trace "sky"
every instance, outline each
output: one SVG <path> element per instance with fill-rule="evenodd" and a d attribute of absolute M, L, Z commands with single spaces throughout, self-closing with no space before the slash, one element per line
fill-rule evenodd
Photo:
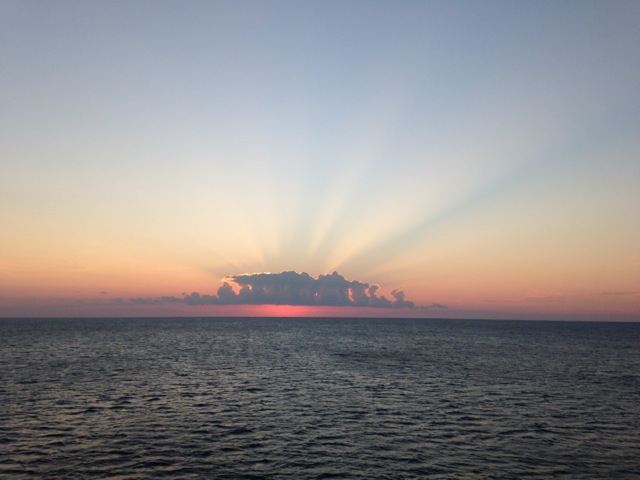
<path fill-rule="evenodd" d="M 640 321 L 640 1 L 561 1 L 58 1 L 2 0 L 0 10 L 0 317 L 211 315 L 384 316 Z"/>

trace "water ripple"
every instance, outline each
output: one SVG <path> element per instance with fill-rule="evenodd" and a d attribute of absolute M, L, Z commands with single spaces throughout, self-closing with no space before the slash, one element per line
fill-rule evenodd
<path fill-rule="evenodd" d="M 98 320 L 0 320 L 0 478 L 98 478 L 121 479 L 162 478 L 428 478 L 432 479 L 525 478 L 638 478 L 640 453 L 640 325 L 394 320 L 223 319 L 106 319 Z"/>

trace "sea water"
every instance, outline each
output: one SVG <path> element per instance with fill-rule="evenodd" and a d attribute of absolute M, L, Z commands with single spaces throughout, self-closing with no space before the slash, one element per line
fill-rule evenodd
<path fill-rule="evenodd" d="M 0 319 L 0 478 L 185 478 L 417 478 L 440 479 L 523 478 L 640 479 L 640 324 L 392 319 L 200 318 L 156 319 Z"/>

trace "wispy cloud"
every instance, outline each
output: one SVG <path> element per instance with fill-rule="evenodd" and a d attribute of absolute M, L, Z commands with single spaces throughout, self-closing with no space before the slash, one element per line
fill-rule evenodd
<path fill-rule="evenodd" d="M 225 280 L 215 295 L 202 294 L 195 292 L 178 297 L 168 296 L 149 298 L 131 298 L 130 301 L 140 304 L 182 303 L 190 305 L 260 305 L 264 304 L 281 305 L 329 306 L 388 308 L 414 308 L 414 302 L 405 299 L 405 293 L 400 289 L 391 290 L 391 299 L 378 295 L 379 286 L 356 280 L 347 280 L 337 272 L 327 275 L 319 275 L 316 279 L 305 272 L 299 273 L 290 271 L 279 273 L 261 273 L 230 275 Z M 232 283 L 238 287 L 238 292 L 233 288 Z"/>
<path fill-rule="evenodd" d="M 640 295 L 640 291 L 610 291 L 608 292 L 602 292 L 601 295 L 610 296 L 633 296 Z"/>
<path fill-rule="evenodd" d="M 432 308 L 441 309 L 445 309 L 449 308 L 445 305 L 440 303 L 433 303 L 428 307 Z"/>
<path fill-rule="evenodd" d="M 427 310 L 434 309 L 446 309 L 450 308 L 446 305 L 439 303 L 435 303 L 434 301 L 434 303 L 423 305 L 417 307 L 415 308 Z"/>

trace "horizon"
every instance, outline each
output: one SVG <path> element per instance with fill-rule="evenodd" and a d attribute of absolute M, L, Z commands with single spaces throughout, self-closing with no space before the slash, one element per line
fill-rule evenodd
<path fill-rule="evenodd" d="M 629 324 L 639 324 L 633 320 L 587 320 L 581 319 L 577 320 L 563 319 L 521 319 L 499 318 L 470 318 L 454 317 L 450 318 L 442 317 L 407 317 L 347 316 L 341 317 L 333 316 L 216 316 L 114 316 L 108 317 L 104 316 L 84 317 L 0 317 L 0 321 L 5 320 L 50 320 L 54 321 L 59 320 L 180 320 L 264 320 L 272 319 L 279 320 L 392 320 L 440 321 L 487 322 L 517 322 L 533 323 L 537 322 L 554 323 L 566 323 L 577 324 L 581 323 L 594 324 L 624 323 Z"/>
<path fill-rule="evenodd" d="M 417 314 L 412 316 L 392 315 L 385 315 L 375 309 L 368 309 L 364 308 L 352 313 L 344 310 L 320 313 L 301 312 L 298 306 L 280 305 L 265 305 L 269 307 L 284 308 L 280 313 L 260 314 L 259 312 L 252 314 L 233 312 L 225 314 L 211 314 L 204 311 L 199 314 L 185 311 L 171 314 L 155 314 L 148 312 L 141 312 L 137 314 L 128 314 L 122 311 L 116 314 L 76 315 L 68 315 L 0 316 L 0 320 L 111 320 L 131 320 L 178 319 L 187 320 L 208 319 L 213 320 L 272 319 L 276 320 L 297 319 L 320 320 L 324 319 L 365 320 L 400 320 L 433 321 L 473 321 L 527 322 L 578 323 L 625 323 L 636 324 L 640 322 L 633 318 L 615 317 L 602 319 L 598 316 L 574 318 L 566 318 L 550 316 L 534 316 L 526 317 L 504 314 L 481 316 L 487 312 L 473 312 L 468 316 L 426 316 Z M 325 311 L 328 307 L 319 307 Z"/>

